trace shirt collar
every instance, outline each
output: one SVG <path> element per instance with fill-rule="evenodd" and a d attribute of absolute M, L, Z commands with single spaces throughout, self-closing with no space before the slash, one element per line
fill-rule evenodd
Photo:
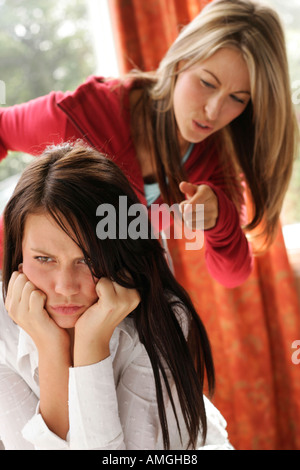
<path fill-rule="evenodd" d="M 19 337 L 17 353 L 17 361 L 19 365 L 25 356 L 29 356 L 31 368 L 31 373 L 33 377 L 36 369 L 38 366 L 38 352 L 36 346 L 31 338 L 22 328 L 18 326 L 19 332 Z"/>

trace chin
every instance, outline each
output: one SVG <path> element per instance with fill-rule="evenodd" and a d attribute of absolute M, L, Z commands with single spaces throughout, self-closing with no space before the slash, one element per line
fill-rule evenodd
<path fill-rule="evenodd" d="M 76 323 L 80 316 L 80 315 L 75 317 L 66 315 L 67 316 L 56 316 L 50 315 L 53 320 L 57 325 L 58 326 L 63 329 L 69 329 L 74 328 Z"/>

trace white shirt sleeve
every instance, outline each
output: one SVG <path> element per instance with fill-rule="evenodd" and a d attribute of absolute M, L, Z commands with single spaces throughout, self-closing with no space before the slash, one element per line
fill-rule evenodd
<path fill-rule="evenodd" d="M 79 450 L 86 449 L 97 449 L 116 450 L 125 449 L 122 427 L 120 422 L 117 396 L 114 379 L 113 368 L 111 356 L 96 364 L 90 366 L 80 367 L 70 369 L 69 385 L 69 409 L 70 429 L 69 434 L 70 448 Z"/>
<path fill-rule="evenodd" d="M 21 377 L 4 364 L 0 364 L 0 437 L 4 444 L 6 449 L 13 450 L 33 450 L 35 447 L 22 436 L 22 429 L 26 423 L 30 420 L 35 413 L 38 401 L 38 399 L 31 389 Z"/>
<path fill-rule="evenodd" d="M 103 450 L 138 449 L 162 450 L 163 447 L 152 373 L 141 359 L 129 366 L 121 379 L 117 391 L 115 387 L 111 357 L 95 365 L 70 369 L 69 394 L 69 406 L 70 428 L 67 440 L 63 440 L 49 430 L 39 412 L 39 403 L 37 398 L 20 377 L 13 374 L 6 375 L 5 379 L 10 381 L 6 390 L 6 402 L 10 410 L 6 413 L 1 410 L 0 432 L 6 448 L 12 449 L 61 450 L 94 449 Z M 225 420 L 218 411 L 209 401 L 205 399 L 208 423 L 208 433 L 205 446 L 200 449 L 231 449 L 228 439 Z M 180 449 L 181 445 L 176 423 L 170 405 L 166 402 L 172 449 Z M 0 403 L 5 404 L 3 392 L 0 396 Z"/>

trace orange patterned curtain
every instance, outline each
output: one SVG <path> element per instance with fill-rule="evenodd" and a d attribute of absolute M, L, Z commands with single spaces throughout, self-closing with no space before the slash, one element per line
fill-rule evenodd
<path fill-rule="evenodd" d="M 213 401 L 227 420 L 230 440 L 237 449 L 246 450 L 300 449 L 300 365 L 292 362 L 292 345 L 295 340 L 300 340 L 300 310 L 293 273 L 290 267 L 281 231 L 279 231 L 276 241 L 266 254 L 255 259 L 253 274 L 243 285 L 234 289 L 226 289 L 211 278 L 206 268 L 203 250 L 198 253 L 184 250 L 184 242 L 177 240 L 168 241 L 177 279 L 189 292 L 208 331 L 214 356 L 216 373 L 216 392 Z M 189 22 L 208 1 L 202 0 L 109 0 L 118 52 L 120 67 L 123 73 L 136 66 L 144 70 L 154 70 L 169 46 L 175 38 L 181 26 Z"/>

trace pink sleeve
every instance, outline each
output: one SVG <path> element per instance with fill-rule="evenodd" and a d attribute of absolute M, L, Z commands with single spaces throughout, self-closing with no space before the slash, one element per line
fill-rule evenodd
<path fill-rule="evenodd" d="M 39 155 L 48 145 L 57 144 L 72 136 L 73 130 L 67 120 L 67 116 L 56 104 L 65 94 L 61 92 L 53 92 L 48 95 L 32 100 L 27 103 L 0 109 L 0 160 L 6 157 L 8 150 L 24 152 L 33 155 Z M 2 216 L 0 216 L 0 270 L 2 266 L 3 238 L 3 223 Z"/>
<path fill-rule="evenodd" d="M 240 225 L 240 218 L 235 206 L 225 194 L 223 190 L 208 182 L 202 182 L 202 184 L 208 184 L 218 197 L 219 210 L 219 214 L 216 226 L 212 229 L 205 231 L 205 252 L 207 267 L 212 277 L 226 287 L 231 288 L 235 287 L 243 283 L 251 273 L 253 261 L 249 244 L 245 235 Z"/>
<path fill-rule="evenodd" d="M 0 271 L 2 268 L 3 250 L 3 218 L 1 214 L 0 216 Z"/>
<path fill-rule="evenodd" d="M 48 145 L 57 144 L 65 139 L 67 123 L 67 117 L 63 111 L 57 107 L 57 103 L 65 94 L 61 92 L 51 92 L 50 94 L 30 101 L 26 103 L 5 108 L 0 108 L 0 160 L 6 156 L 8 150 L 22 152 L 37 155 L 43 151 Z"/>

